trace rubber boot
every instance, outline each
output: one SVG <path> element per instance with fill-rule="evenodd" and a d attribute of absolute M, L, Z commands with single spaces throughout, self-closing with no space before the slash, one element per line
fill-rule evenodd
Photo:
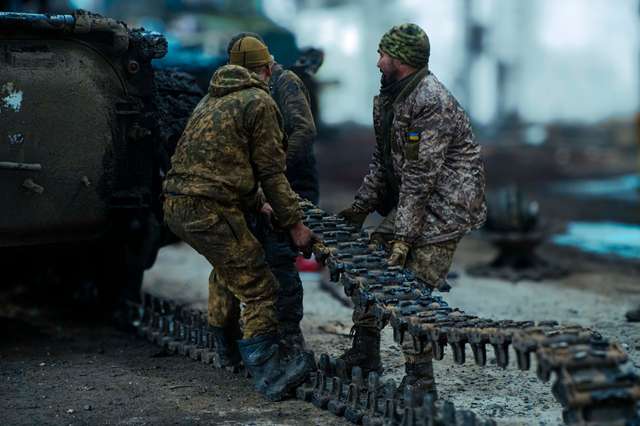
<path fill-rule="evenodd" d="M 410 384 L 413 388 L 415 400 L 422 401 L 424 397 L 427 393 L 432 393 L 434 400 L 437 399 L 437 393 L 433 370 L 433 364 L 432 360 L 423 362 L 415 363 L 405 363 L 405 370 L 406 374 L 403 378 L 401 383 L 396 391 L 396 397 L 401 397 L 404 393 L 405 387 Z"/>
<path fill-rule="evenodd" d="M 284 358 L 288 359 L 306 350 L 306 343 L 301 330 L 298 324 L 281 323 L 279 327 L 279 335 L 280 343 Z"/>
<path fill-rule="evenodd" d="M 347 369 L 347 374 L 351 375 L 351 369 L 356 366 L 360 367 L 365 378 L 371 372 L 376 372 L 381 374 L 383 370 L 380 357 L 380 331 L 376 329 L 354 326 L 352 332 L 354 335 L 352 347 L 339 357 L 345 362 Z"/>
<path fill-rule="evenodd" d="M 280 401 L 288 396 L 307 379 L 308 375 L 316 369 L 313 354 L 309 352 L 302 352 L 286 362 L 282 360 L 281 353 L 277 341 L 277 335 L 266 335 L 237 341 L 242 359 L 254 382 L 256 390 L 272 401 Z"/>
<path fill-rule="evenodd" d="M 236 339 L 233 338 L 232 333 L 220 327 L 215 327 L 209 326 L 209 331 L 213 345 L 213 350 L 215 354 L 214 362 L 214 366 L 218 368 L 237 367 L 241 361 L 240 353 L 236 344 Z"/>

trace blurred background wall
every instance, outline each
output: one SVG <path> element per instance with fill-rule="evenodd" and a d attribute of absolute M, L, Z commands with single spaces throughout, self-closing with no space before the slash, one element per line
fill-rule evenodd
<path fill-rule="evenodd" d="M 590 221 L 640 224 L 638 108 L 640 101 L 640 0 L 392 0 L 32 0 L 0 0 L 1 10 L 65 13 L 79 7 L 126 21 L 131 26 L 140 26 L 166 34 L 171 50 L 156 66 L 179 68 L 195 74 L 204 88 L 216 67 L 226 62 L 225 48 L 230 36 L 240 31 L 255 31 L 264 36 L 278 61 L 291 67 L 307 46 L 324 51 L 324 63 L 309 81 L 318 100 L 317 118 L 321 132 L 316 144 L 321 181 L 321 205 L 332 210 L 347 206 L 365 173 L 374 144 L 371 122 L 372 97 L 378 92 L 380 75 L 376 67 L 378 42 L 382 34 L 393 25 L 405 22 L 416 22 L 428 32 L 432 47 L 430 66 L 471 114 L 477 138 L 483 146 L 490 192 L 513 184 L 540 202 L 542 214 L 557 222 Z"/>

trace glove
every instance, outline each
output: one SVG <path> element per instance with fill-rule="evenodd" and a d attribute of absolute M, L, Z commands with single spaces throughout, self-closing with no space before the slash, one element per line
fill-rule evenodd
<path fill-rule="evenodd" d="M 332 252 L 321 240 L 317 239 L 312 246 L 312 251 L 315 258 L 320 264 L 325 265 L 327 260 L 332 254 Z"/>
<path fill-rule="evenodd" d="M 400 266 L 404 268 L 410 248 L 410 247 L 405 241 L 396 240 L 392 242 L 391 254 L 387 262 L 389 266 Z"/>
<path fill-rule="evenodd" d="M 387 245 L 387 241 L 382 233 L 373 232 L 370 237 L 369 242 L 369 244 L 373 245 L 377 247 L 381 247 L 383 248 Z"/>
<path fill-rule="evenodd" d="M 353 206 L 352 206 L 339 212 L 337 216 L 344 218 L 346 222 L 350 224 L 358 229 L 362 228 L 364 222 L 368 216 L 368 212 L 364 211 Z"/>

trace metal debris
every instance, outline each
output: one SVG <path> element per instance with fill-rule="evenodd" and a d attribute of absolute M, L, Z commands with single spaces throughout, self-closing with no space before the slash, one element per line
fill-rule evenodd
<path fill-rule="evenodd" d="M 567 275 L 568 271 L 542 258 L 536 254 L 536 248 L 548 239 L 549 229 L 540 219 L 538 202 L 529 200 L 515 185 L 495 192 L 488 197 L 488 213 L 487 222 L 479 234 L 498 250 L 498 255 L 488 264 L 475 265 L 468 268 L 468 273 L 473 276 L 495 278 L 511 281 L 530 280 L 537 281 L 562 277 Z"/>

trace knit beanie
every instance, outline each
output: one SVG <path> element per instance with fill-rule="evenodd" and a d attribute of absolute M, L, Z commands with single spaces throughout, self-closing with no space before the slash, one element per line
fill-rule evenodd
<path fill-rule="evenodd" d="M 232 47 L 229 53 L 229 64 L 242 66 L 249 69 L 253 69 L 271 63 L 273 59 L 266 45 L 256 38 L 248 36 L 237 40 Z"/>
<path fill-rule="evenodd" d="M 379 46 L 380 50 L 408 65 L 418 69 L 427 66 L 430 53 L 430 43 L 427 35 L 418 25 L 409 23 L 395 26 L 382 36 Z"/>

